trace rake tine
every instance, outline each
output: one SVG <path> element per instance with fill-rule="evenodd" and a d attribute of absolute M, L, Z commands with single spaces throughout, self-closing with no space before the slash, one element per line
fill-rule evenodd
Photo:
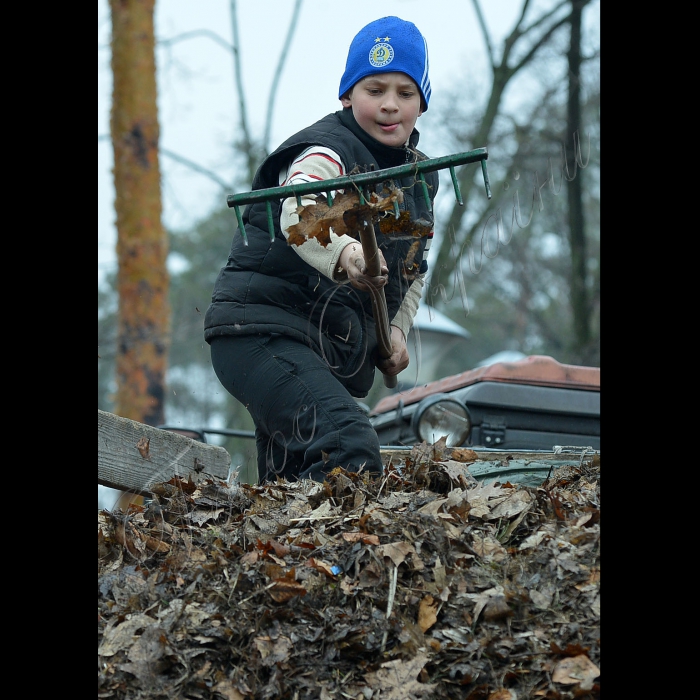
<path fill-rule="evenodd" d="M 239 206 L 235 205 L 234 204 L 234 208 L 238 224 L 238 228 L 242 236 L 244 241 L 244 245 L 248 246 L 248 241 Z"/>
<path fill-rule="evenodd" d="M 427 184 L 424 176 L 422 172 L 418 176 L 420 181 L 422 185 L 422 189 L 424 197 L 424 200 L 426 204 L 428 211 L 432 211 Z"/>
<path fill-rule="evenodd" d="M 481 164 L 482 170 L 487 197 L 489 200 L 493 197 L 491 192 L 489 179 L 487 170 L 486 161 L 482 159 Z"/>
<path fill-rule="evenodd" d="M 452 181 L 456 199 L 459 205 L 462 206 L 464 205 L 458 181 L 456 175 L 454 167 L 450 167 L 449 169 Z"/>
<path fill-rule="evenodd" d="M 271 242 L 274 242 L 275 238 L 275 233 L 270 200 L 265 201 L 266 207 L 267 218 L 268 228 L 268 234 L 269 232 Z"/>

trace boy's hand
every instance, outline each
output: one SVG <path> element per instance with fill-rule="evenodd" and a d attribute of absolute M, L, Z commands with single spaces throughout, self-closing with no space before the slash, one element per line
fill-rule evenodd
<path fill-rule="evenodd" d="M 345 273 L 346 277 L 355 288 L 368 291 L 368 287 L 381 288 L 387 284 L 388 280 L 388 267 L 381 250 L 378 250 L 380 262 L 381 275 L 376 277 L 370 277 L 366 275 L 367 266 L 364 257 L 362 247 L 359 243 L 351 243 L 346 246 L 341 253 L 338 263 L 338 270 L 341 274 Z M 335 277 L 340 277 L 337 273 Z"/>
<path fill-rule="evenodd" d="M 406 345 L 406 339 L 402 331 L 399 327 L 391 325 L 391 334 L 392 354 L 389 358 L 381 359 L 377 362 L 377 366 L 383 374 L 391 376 L 397 375 L 409 365 L 409 356 Z"/>

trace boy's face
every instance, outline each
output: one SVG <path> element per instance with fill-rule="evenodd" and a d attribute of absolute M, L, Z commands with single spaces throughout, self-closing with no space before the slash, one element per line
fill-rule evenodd
<path fill-rule="evenodd" d="M 391 72 L 372 75 L 362 79 L 356 83 L 346 96 L 341 97 L 343 108 L 352 107 L 354 117 L 360 126 L 370 135 L 385 145 L 399 147 L 406 144 L 418 118 L 422 113 L 420 92 L 414 81 L 406 74 L 399 72 Z"/>

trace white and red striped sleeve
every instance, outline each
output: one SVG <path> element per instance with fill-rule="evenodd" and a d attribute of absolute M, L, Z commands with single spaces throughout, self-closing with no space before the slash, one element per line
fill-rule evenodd
<path fill-rule="evenodd" d="M 345 167 L 339 155 L 332 150 L 321 146 L 311 146 L 298 155 L 279 175 L 280 186 L 306 183 L 336 178 L 346 174 Z M 347 235 L 337 236 L 331 228 L 331 243 L 325 247 L 313 238 L 298 246 L 292 246 L 302 259 L 327 277 L 333 279 L 340 255 L 345 246 L 357 240 Z M 299 222 L 296 197 L 290 197 L 283 201 L 280 216 L 280 223 L 283 234 L 288 238 L 288 228 Z M 301 199 L 302 206 L 315 204 L 316 195 L 304 195 Z"/>
<path fill-rule="evenodd" d="M 280 175 L 280 186 L 286 185 L 304 183 L 338 177 L 345 174 L 345 169 L 339 155 L 330 149 L 319 146 L 312 146 L 300 153 Z"/>

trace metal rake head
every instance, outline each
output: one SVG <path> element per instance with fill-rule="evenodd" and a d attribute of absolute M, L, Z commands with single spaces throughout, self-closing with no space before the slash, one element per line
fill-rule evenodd
<path fill-rule="evenodd" d="M 428 210 L 431 210 L 430 199 L 424 173 L 437 170 L 449 169 L 456 199 L 459 205 L 464 205 L 454 167 L 480 161 L 488 200 L 492 197 L 486 164 L 488 153 L 487 148 L 479 148 L 471 151 L 425 160 L 385 169 L 355 174 L 314 182 L 269 188 L 227 196 L 228 207 L 234 208 L 239 230 L 247 246 L 248 242 L 240 210 L 240 206 L 261 202 L 266 203 L 268 230 L 271 240 L 275 238 L 271 202 L 294 196 L 301 207 L 301 196 L 309 194 L 325 193 L 329 207 L 333 204 L 332 192 L 353 187 L 359 192 L 360 204 L 364 204 L 363 188 L 369 185 L 414 174 L 421 182 L 423 193 Z M 395 202 L 395 213 L 398 217 L 398 206 Z"/>

